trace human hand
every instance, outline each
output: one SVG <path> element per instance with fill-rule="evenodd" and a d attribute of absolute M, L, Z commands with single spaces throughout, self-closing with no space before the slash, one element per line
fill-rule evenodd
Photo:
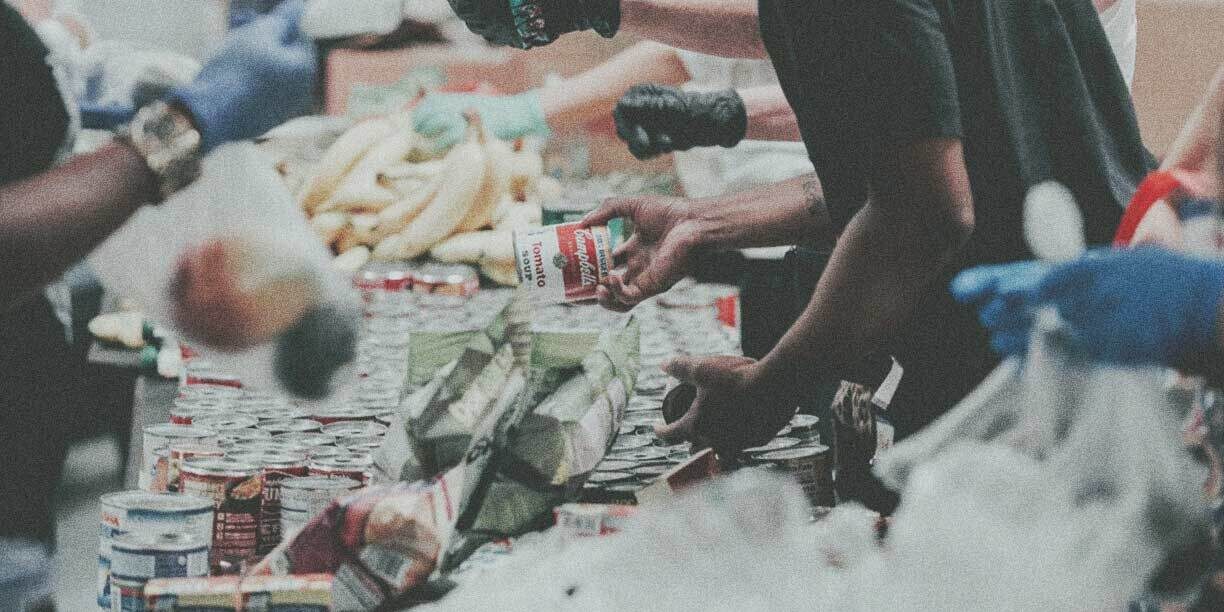
<path fill-rule="evenodd" d="M 549 129 L 540 102 L 539 91 L 532 90 L 518 95 L 510 96 L 494 96 L 471 94 L 434 93 L 427 95 L 413 111 L 414 129 L 421 134 L 431 137 L 439 148 L 447 148 L 461 141 L 466 131 L 468 123 L 464 113 L 474 109 L 480 116 L 483 124 L 500 140 L 511 140 L 529 135 L 547 136 Z"/>
<path fill-rule="evenodd" d="M 978 310 L 979 319 L 991 336 L 991 344 L 995 351 L 1004 356 L 1026 353 L 1033 318 L 1037 289 L 1051 268 L 1049 264 L 1036 261 L 1027 261 L 1015 263 L 974 267 L 962 272 L 955 277 L 951 286 L 952 294 L 959 302 L 972 305 Z"/>
<path fill-rule="evenodd" d="M 606 39 L 614 36 L 620 25 L 620 0 L 562 0 L 555 2 L 541 2 L 537 0 L 448 0 L 453 10 L 471 30 L 494 44 L 528 49 L 549 44 L 561 35 L 569 32 L 593 29 Z"/>
<path fill-rule="evenodd" d="M 633 236 L 613 250 L 614 261 L 625 264 L 625 271 L 613 273 L 597 291 L 598 302 L 606 308 L 619 311 L 628 311 L 642 301 L 665 291 L 685 276 L 691 255 L 702 243 L 700 228 L 692 213 L 692 202 L 682 198 L 658 196 L 634 196 L 608 199 L 597 209 L 582 219 L 581 224 L 585 227 L 605 225 L 611 220 L 619 217 L 631 220 L 634 228 Z"/>
<path fill-rule="evenodd" d="M 189 111 L 202 137 L 201 150 L 206 153 L 224 142 L 253 138 L 310 110 L 317 74 L 317 53 L 313 42 L 300 32 L 298 23 L 303 7 L 302 0 L 286 0 L 272 12 L 230 32 L 223 47 L 203 68 L 192 83 L 172 90 L 170 100 L 179 104 Z"/>
<path fill-rule="evenodd" d="M 712 446 L 721 456 L 735 456 L 743 449 L 767 443 L 792 419 L 798 404 L 798 394 L 794 380 L 768 375 L 758 361 L 744 357 L 717 356 L 702 358 L 680 357 L 665 365 L 664 370 L 673 377 L 697 387 L 696 399 L 683 417 L 668 425 L 656 427 L 656 433 L 665 440 L 689 439 L 699 444 Z"/>
<path fill-rule="evenodd" d="M 1037 293 L 1037 301 L 1057 306 L 1059 314 L 1070 326 L 1085 349 L 1095 356 L 1106 361 L 1125 364 L 1156 364 L 1176 366 L 1185 358 L 1209 352 L 1217 343 L 1217 323 L 1224 290 L 1224 264 L 1216 261 L 1189 257 L 1158 248 L 1145 247 L 1090 256 L 1056 267 L 1043 279 Z"/>
<path fill-rule="evenodd" d="M 732 147 L 743 139 L 747 128 L 747 115 L 743 101 L 734 89 L 714 92 L 691 92 L 668 86 L 651 84 L 640 84 L 632 87 L 622 96 L 613 113 L 618 136 L 627 143 L 631 153 L 638 159 L 643 160 L 674 151 L 682 151 L 701 146 L 715 146 Z"/>

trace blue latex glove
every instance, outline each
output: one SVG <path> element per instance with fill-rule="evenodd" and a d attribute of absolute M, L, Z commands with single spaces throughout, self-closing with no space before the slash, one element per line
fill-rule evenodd
<path fill-rule="evenodd" d="M 202 149 L 205 153 L 226 142 L 253 138 L 310 110 L 317 76 L 317 54 L 314 44 L 299 31 L 298 24 L 304 6 L 302 0 L 287 0 L 270 13 L 230 32 L 222 48 L 204 67 L 192 83 L 171 91 L 170 100 L 180 103 L 191 113 L 202 136 Z"/>
<path fill-rule="evenodd" d="M 1077 336 L 1083 348 L 1102 360 L 1116 363 L 1178 365 L 1186 359 L 1209 351 L 1215 346 L 1217 317 L 1224 298 L 1224 262 L 1192 258 L 1161 249 L 1148 247 L 1134 250 L 1101 252 L 1058 266 L 1043 275 L 1035 263 L 1009 269 L 1005 266 L 973 269 L 963 273 L 953 282 L 953 293 L 961 300 L 979 305 L 983 322 L 991 332 L 993 345 L 1022 350 L 1025 344 L 1016 337 L 1026 334 L 1032 311 L 1038 306 L 1052 303 Z M 1033 276 L 1042 277 L 1034 283 Z"/>
<path fill-rule="evenodd" d="M 990 332 L 992 348 L 1005 357 L 1026 352 L 1038 287 L 1052 266 L 1041 262 L 1029 261 L 1008 264 L 975 267 L 961 272 L 952 282 L 951 290 L 954 297 L 962 303 L 970 304 L 978 309 L 980 322 Z"/>
<path fill-rule="evenodd" d="M 486 127 L 499 139 L 510 140 L 529 135 L 547 136 L 550 132 L 541 105 L 538 91 L 534 90 L 511 96 L 491 96 L 471 94 L 458 94 L 436 93 L 426 96 L 413 111 L 414 128 L 421 134 L 431 137 L 439 148 L 450 147 L 463 139 L 467 123 L 463 113 L 469 109 L 475 110 Z"/>

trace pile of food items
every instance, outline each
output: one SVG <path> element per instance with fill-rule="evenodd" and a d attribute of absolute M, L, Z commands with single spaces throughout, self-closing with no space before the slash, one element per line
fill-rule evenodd
<path fill-rule="evenodd" d="M 560 185 L 543 174 L 540 154 L 526 149 L 521 141 L 512 144 L 494 138 L 472 115 L 465 138 L 447 150 L 436 150 L 430 140 L 413 132 L 410 113 L 367 119 L 352 126 L 327 147 L 318 159 L 306 162 L 281 159 L 278 166 L 317 233 L 337 255 L 336 267 L 354 272 L 372 259 L 384 261 L 409 260 L 428 256 L 440 262 L 476 264 L 487 278 L 504 285 L 517 285 L 511 239 L 512 230 L 541 224 L 541 205 L 560 196 Z M 275 149 L 275 137 L 264 144 Z"/>

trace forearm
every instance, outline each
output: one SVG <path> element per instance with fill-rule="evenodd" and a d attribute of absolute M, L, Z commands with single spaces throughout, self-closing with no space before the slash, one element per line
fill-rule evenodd
<path fill-rule="evenodd" d="M 673 49 L 658 43 L 647 41 L 633 46 L 600 65 L 578 75 L 544 87 L 540 93 L 540 104 L 551 129 L 562 131 L 577 130 L 590 121 L 609 115 L 622 95 L 634 84 L 645 82 L 679 85 L 690 77 Z"/>
<path fill-rule="evenodd" d="M 769 355 L 762 360 L 762 369 L 770 376 L 797 382 L 847 373 L 862 357 L 879 351 L 909 317 L 912 307 L 928 292 L 973 230 L 972 202 L 962 162 L 946 164 L 948 180 L 922 179 L 923 169 L 915 173 L 919 178 L 904 180 L 894 187 L 877 185 L 874 197 L 857 213 L 841 237 L 805 311 Z M 945 161 L 960 160 L 959 145 L 942 151 Z M 910 161 L 899 155 L 899 168 L 908 165 Z M 938 169 L 925 175 L 938 176 Z"/>
<path fill-rule="evenodd" d="M 25 180 L 0 187 L 0 261 L 6 262 L 4 275 L 0 275 L 0 306 L 11 303 L 23 294 L 37 289 L 57 276 L 92 250 L 144 203 L 153 200 L 157 189 L 156 179 L 136 151 L 124 144 L 112 143 L 91 154 L 81 156 L 60 167 Z"/>
<path fill-rule="evenodd" d="M 797 119 L 780 86 L 776 85 L 765 85 L 737 91 L 744 103 L 748 119 L 748 125 L 745 138 L 755 140 L 782 141 L 803 141 L 798 125 Z"/>
<path fill-rule="evenodd" d="M 819 181 L 814 173 L 801 176 L 778 183 L 730 195 L 693 201 L 693 213 L 697 220 L 703 248 L 728 249 L 793 245 L 800 244 L 814 246 L 831 245 L 836 238 L 828 215 Z"/>
<path fill-rule="evenodd" d="M 622 0 L 621 31 L 681 48 L 722 57 L 765 58 L 767 54 L 760 36 L 758 23 L 757 0 Z"/>

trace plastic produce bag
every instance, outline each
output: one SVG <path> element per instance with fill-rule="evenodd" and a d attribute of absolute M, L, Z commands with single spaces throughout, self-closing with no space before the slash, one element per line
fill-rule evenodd
<path fill-rule="evenodd" d="M 619 534 L 542 547 L 480 574 L 423 611 L 476 610 L 495 600 L 502 611 L 580 610 L 590 612 L 650 609 L 764 611 L 814 610 L 859 611 L 995 610 L 999 611 L 1120 610 L 1154 578 L 1178 577 L 1160 570 L 1164 560 L 1202 539 L 1206 516 L 1198 492 L 1202 473 L 1178 439 L 1178 415 L 1168 408 L 1162 371 L 1114 368 L 1089 362 L 1074 352 L 1049 322 L 1042 322 L 1026 362 L 1006 363 L 974 394 L 932 427 L 882 455 L 879 471 L 902 489 L 901 503 L 880 546 L 868 513 L 858 506 L 838 506 L 822 522 L 811 523 L 797 488 L 753 469 L 694 489 L 663 506 L 643 506 Z M 1177 587 L 1192 584 L 1196 568 L 1207 556 L 1186 555 Z"/>
<path fill-rule="evenodd" d="M 278 336 L 254 348 L 238 352 L 220 352 L 201 346 L 204 358 L 220 369 L 240 375 L 244 384 L 264 389 L 282 389 L 300 397 L 325 397 L 334 370 L 352 360 L 361 305 L 350 280 L 330 270 L 330 255 L 309 227 L 267 158 L 251 143 L 239 143 L 222 146 L 205 160 L 202 175 L 194 184 L 158 206 L 143 208 L 91 254 L 88 260 L 108 290 L 138 301 L 149 318 L 171 327 L 173 322 L 172 286 L 180 257 L 190 248 L 219 240 L 240 257 L 239 277 L 244 289 L 260 293 L 275 305 L 265 313 L 270 317 L 289 317 Z M 173 334 L 193 341 L 182 329 Z"/>

